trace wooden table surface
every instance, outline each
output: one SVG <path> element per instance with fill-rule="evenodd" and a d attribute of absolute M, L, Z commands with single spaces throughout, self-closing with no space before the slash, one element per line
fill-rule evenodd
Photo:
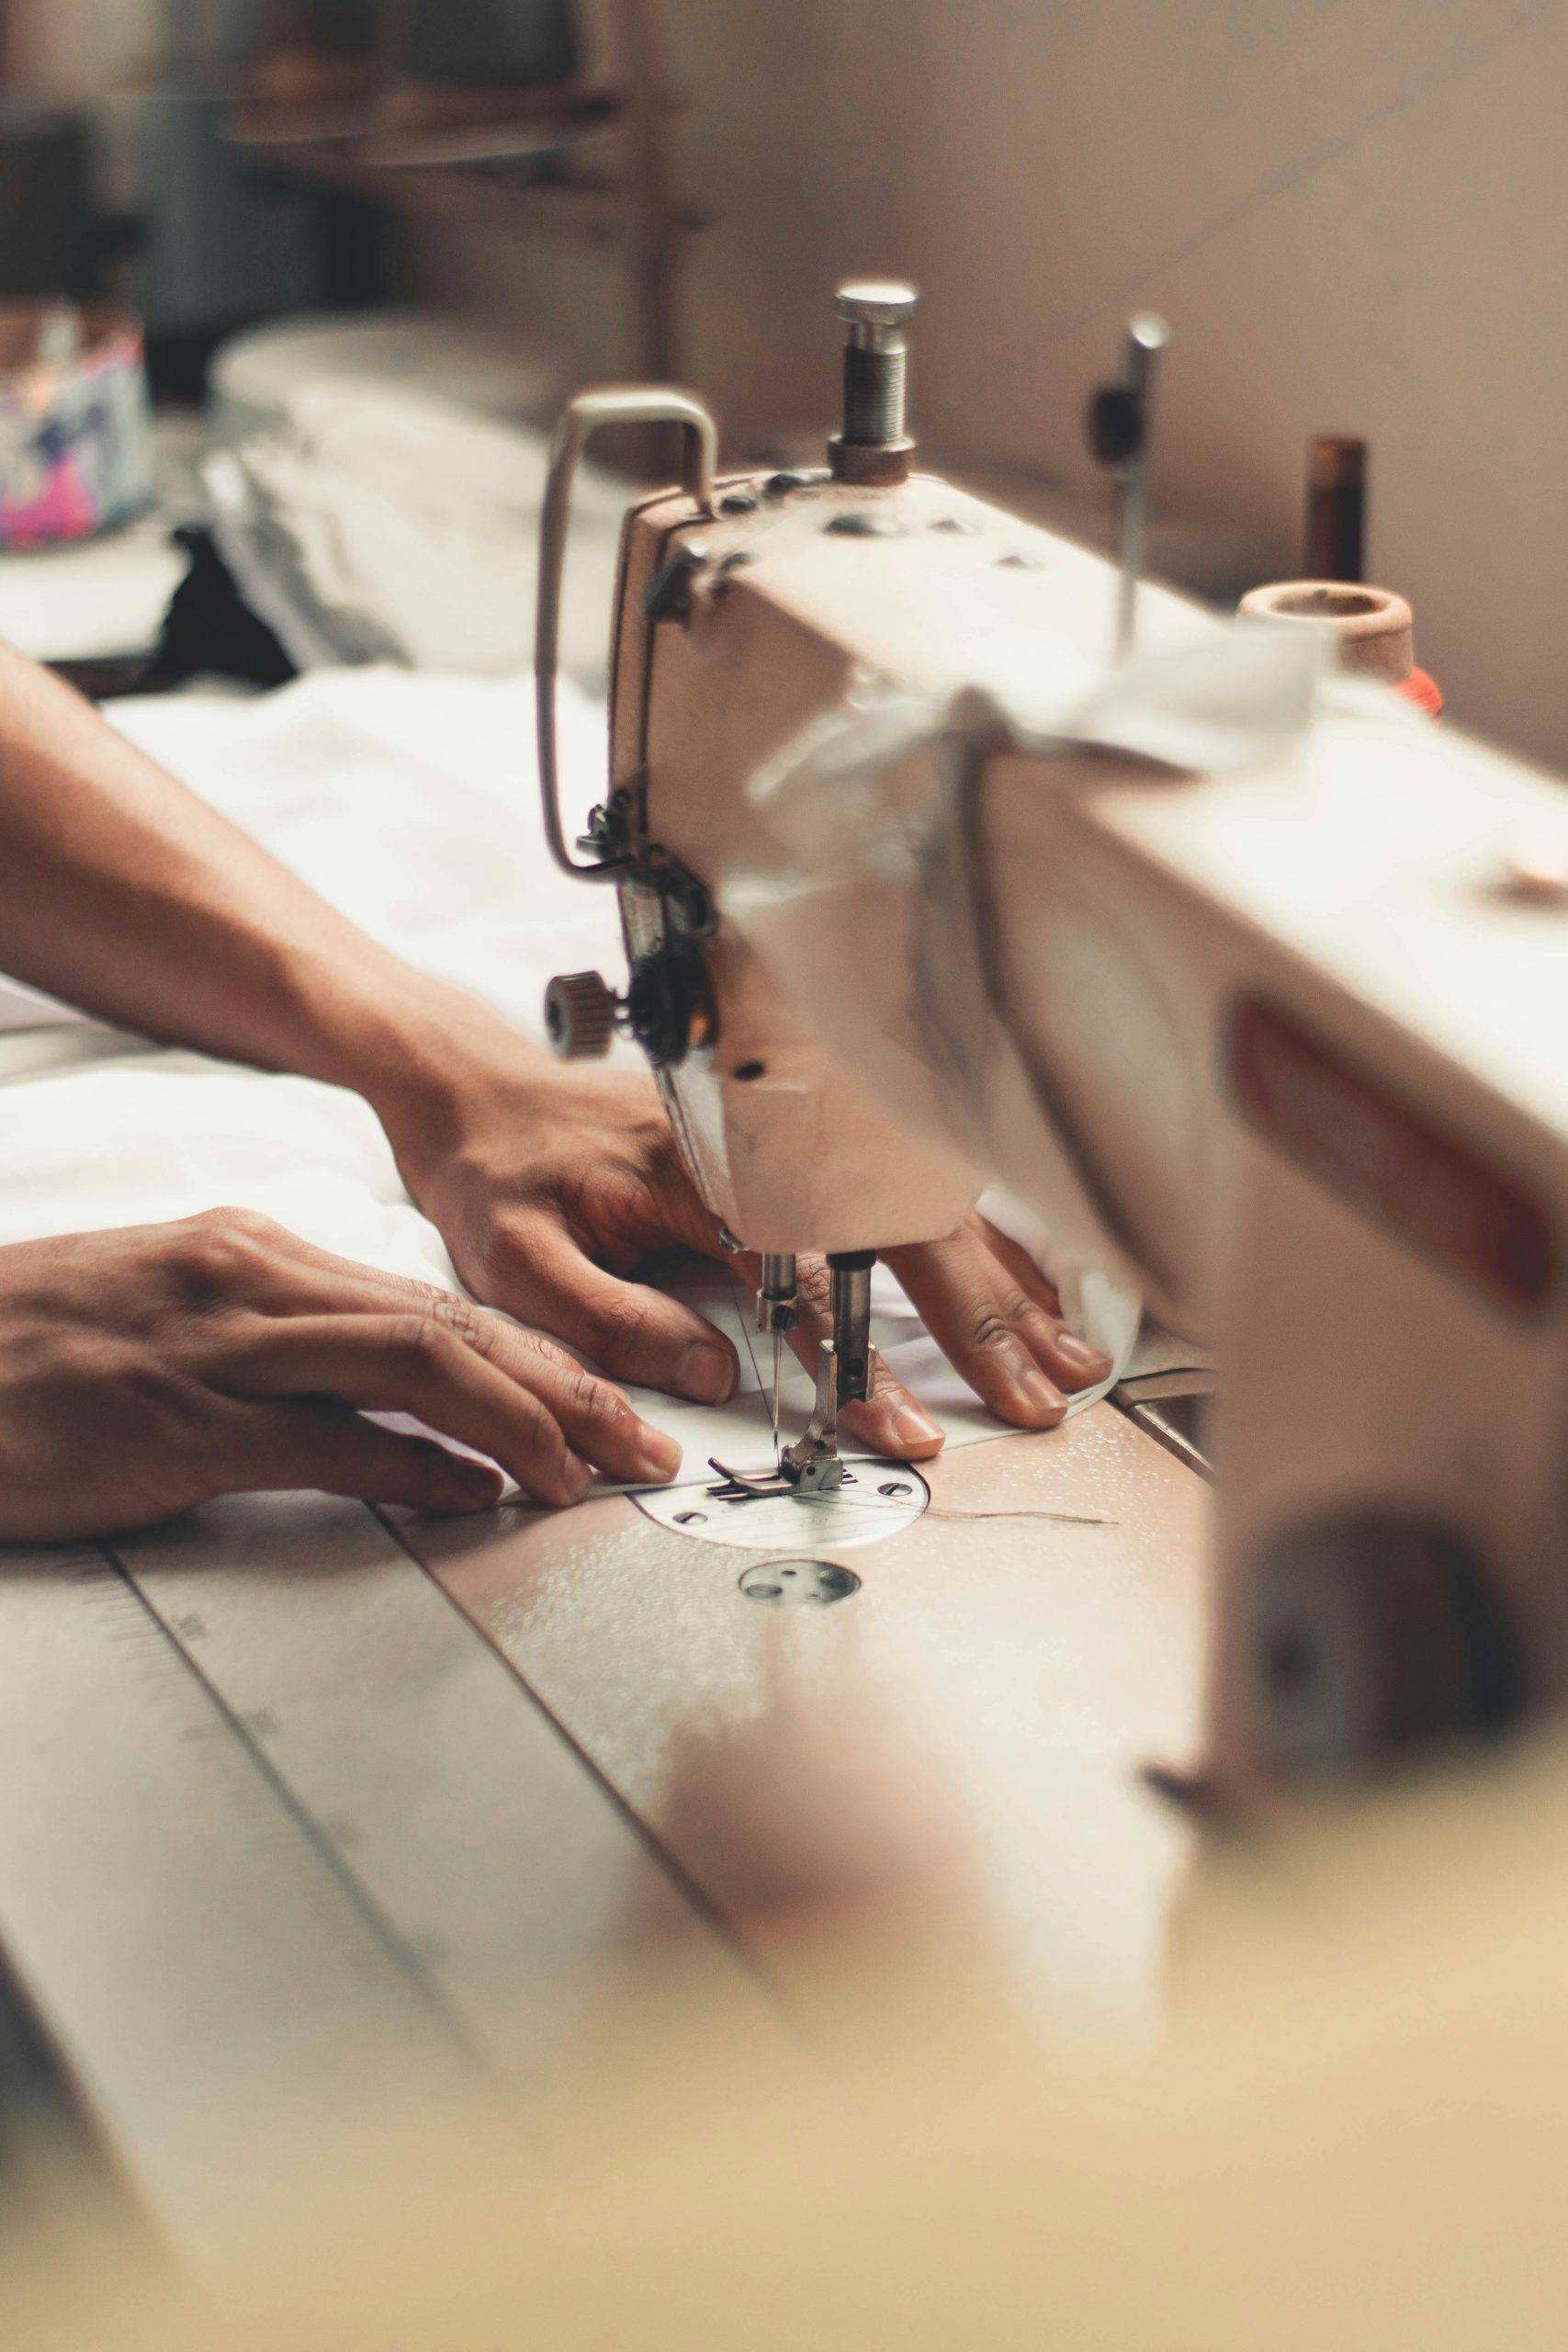
<path fill-rule="evenodd" d="M 1207 1487 L 1112 1408 L 1101 1404 L 1052 1434 L 974 1444 L 931 1465 L 929 1513 L 884 1542 L 833 1553 L 862 1582 L 829 1607 L 769 1607 L 739 1589 L 761 1555 L 673 1533 L 617 1496 L 558 1515 L 510 1509 L 465 1521 L 416 1521 L 322 1498 L 238 1498 L 111 1548 L 8 1555 L 0 1579 L 0 1944 L 124 2165 L 179 2241 L 209 2244 L 258 2168 L 303 2162 L 370 2053 L 405 2048 L 416 2098 L 472 2079 L 512 2108 L 561 2078 L 594 2036 L 598 1991 L 683 1957 L 710 1971 L 717 1994 L 795 2033 L 793 1960 L 825 1921 L 868 1925 L 988 1966 L 1054 2041 L 1142 2040 L 1157 2019 L 1164 1930 L 1191 1833 L 1142 1772 L 1193 1758 L 1200 1714 Z"/>
<path fill-rule="evenodd" d="M 406 1523 L 399 1533 L 517 1673 L 736 1942 L 762 1962 L 824 1914 L 893 1905 L 1002 1962 L 1055 2030 L 1138 2030 L 1155 2011 L 1163 1921 L 1190 1833 L 1142 1778 L 1144 1766 L 1194 1758 L 1201 1694 L 1201 1575 L 1208 1488 L 1109 1404 L 1043 1437 L 1008 1437 L 955 1451 L 931 1466 L 932 1509 L 884 1544 L 823 1552 L 862 1577 L 859 1592 L 825 1609 L 768 1608 L 744 1597 L 739 1580 L 759 1555 L 666 1532 L 620 1498 L 591 1503 L 565 1518 L 505 1511 L 495 1521 Z"/>

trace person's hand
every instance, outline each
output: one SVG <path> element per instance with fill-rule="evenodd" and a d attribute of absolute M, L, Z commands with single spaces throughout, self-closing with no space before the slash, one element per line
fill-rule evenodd
<path fill-rule="evenodd" d="M 178 1224 L 68 1237 L 0 1248 L 0 1541 L 43 1541 L 96 1534 L 156 1522 L 224 1492 L 305 1488 L 436 1511 L 477 1510 L 498 1500 L 507 1471 L 529 1498 L 555 1505 L 579 1500 L 595 1469 L 616 1480 L 664 1481 L 679 1467 L 680 1447 L 637 1418 L 622 1396 L 555 1347 L 455 1296 L 333 1258 L 254 1214 L 220 1210 Z M 368 1412 L 402 1412 L 491 1459 L 480 1464 L 364 1418 Z"/>
<path fill-rule="evenodd" d="M 521 1042 L 464 1067 L 445 1095 L 440 1117 L 388 1122 L 409 1189 L 443 1234 L 461 1278 L 475 1295 L 568 1342 L 615 1377 L 702 1402 L 722 1402 L 739 1375 L 734 1349 L 698 1312 L 634 1279 L 649 1254 L 677 1245 L 723 1258 L 717 1226 L 687 1176 L 653 1082 L 641 1075 L 562 1067 Z M 948 1358 L 998 1416 L 1023 1429 L 1047 1429 L 1062 1419 L 1069 1394 L 1106 1376 L 1110 1361 L 1064 1329 L 1057 1295 L 1023 1251 L 977 1215 L 944 1240 L 888 1250 L 886 1258 Z M 873 1399 L 844 1417 L 856 1440 L 876 1452 L 919 1460 L 939 1451 L 942 1433 L 914 1396 L 884 1367 Z M 801 1261 L 802 1322 L 794 1345 L 808 1369 L 829 1329 L 826 1264 Z M 728 1259 L 747 1289 L 760 1279 L 758 1261 L 745 1254 Z"/>

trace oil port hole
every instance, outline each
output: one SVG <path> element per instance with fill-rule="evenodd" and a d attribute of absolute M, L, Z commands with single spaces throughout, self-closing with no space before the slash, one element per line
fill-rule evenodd
<path fill-rule="evenodd" d="M 1389 609 L 1388 600 L 1358 588 L 1322 585 L 1283 595 L 1276 601 L 1275 611 L 1290 616 L 1311 616 L 1347 619 L 1380 614 Z"/>
<path fill-rule="evenodd" d="M 749 1600 L 791 1607 L 813 1606 L 819 1608 L 851 1597 L 862 1589 L 861 1579 L 852 1571 L 832 1562 L 805 1560 L 772 1562 L 763 1567 L 748 1571 L 739 1580 L 739 1590 Z"/>
<path fill-rule="evenodd" d="M 760 1079 L 765 1074 L 765 1064 L 760 1060 L 749 1060 L 737 1067 L 733 1073 L 735 1080 L 745 1082 L 750 1082 Z"/>

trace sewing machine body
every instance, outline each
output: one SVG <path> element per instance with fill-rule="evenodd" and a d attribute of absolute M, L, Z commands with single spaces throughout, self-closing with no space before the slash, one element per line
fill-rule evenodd
<path fill-rule="evenodd" d="M 1568 1088 L 1550 1006 L 1568 1002 L 1568 914 L 1509 892 L 1509 860 L 1521 847 L 1568 862 L 1568 812 L 1557 786 L 1389 702 L 1320 716 L 1299 757 L 1273 773 L 1187 778 L 1099 754 L 1066 786 L 1027 752 L 998 753 L 982 791 L 1005 1018 L 1115 1238 L 1142 1271 L 1162 1317 L 1211 1344 L 1222 1368 L 1214 1441 L 1219 1486 L 1211 1761 L 1238 1789 L 1286 1769 L 1339 1770 L 1506 1721 L 1527 1702 L 1568 1690 L 1568 1613 L 1563 1605 L 1563 1233 L 1568 1222 Z M 615 641 L 614 775 L 649 840 L 702 886 L 707 1027 L 660 1082 L 694 1174 L 731 1230 L 755 1249 L 868 1249 L 950 1230 L 984 1173 L 951 1149 L 927 1071 L 911 1062 L 895 1101 L 816 1037 L 741 936 L 710 911 L 716 879 L 766 860 L 754 787 L 784 749 L 860 689 L 902 687 L 936 698 L 988 684 L 1027 707 L 1032 647 L 1103 648 L 1115 574 L 1102 560 L 928 476 L 887 488 L 793 476 L 727 481 L 712 518 L 681 497 L 651 500 L 627 517 Z M 1143 650 L 1196 642 L 1215 624 L 1174 596 L 1143 593 Z M 665 934 L 670 898 L 635 879 L 621 891 L 629 953 L 645 956 Z M 998 1137 L 1009 1173 L 1029 1164 L 1030 1135 Z M 648 617 L 673 576 L 682 607 Z"/>

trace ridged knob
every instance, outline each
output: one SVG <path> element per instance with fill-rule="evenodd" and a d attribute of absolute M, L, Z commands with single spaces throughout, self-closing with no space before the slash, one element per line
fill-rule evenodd
<path fill-rule="evenodd" d="M 561 1059 L 602 1058 L 609 1054 L 619 1000 L 597 971 L 558 976 L 550 981 L 545 996 L 546 1032 L 552 1050 Z"/>

